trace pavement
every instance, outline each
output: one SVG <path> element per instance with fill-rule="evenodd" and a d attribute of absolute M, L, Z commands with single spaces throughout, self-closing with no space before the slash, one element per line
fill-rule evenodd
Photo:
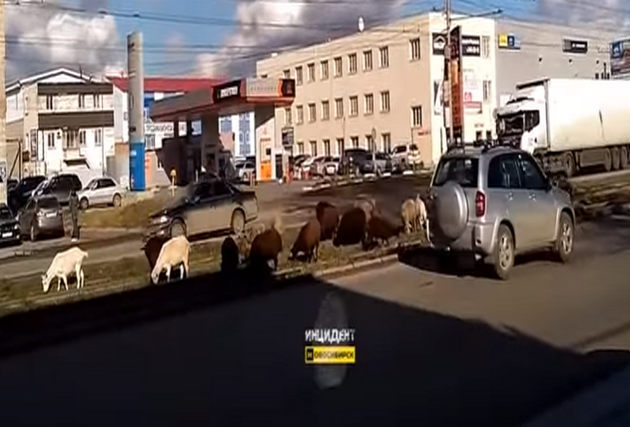
<path fill-rule="evenodd" d="M 146 313 L 161 313 L 160 305 L 178 299 L 179 309 L 165 309 L 161 316 L 106 326 L 109 316 L 97 303 L 85 303 L 80 323 L 100 322 L 99 329 L 78 338 L 67 337 L 54 345 L 0 358 L 2 417 L 7 425 L 182 425 L 251 425 L 252 420 L 261 425 L 358 425 L 376 422 L 394 425 L 451 426 L 518 426 L 622 370 L 630 361 L 630 288 L 627 283 L 627 266 L 630 262 L 630 222 L 607 219 L 580 225 L 574 261 L 569 265 L 560 265 L 543 254 L 520 259 L 511 279 L 505 283 L 476 274 L 455 274 L 450 270 L 439 270 L 430 254 L 422 251 L 407 253 L 398 263 L 344 277 L 323 279 L 309 278 L 291 287 L 213 305 L 203 299 L 222 278 L 211 276 L 192 294 L 185 283 L 151 288 L 164 294 L 162 299 L 146 304 Z M 321 301 L 332 298 L 340 302 L 349 326 L 355 329 L 357 363 L 346 368 L 305 366 L 303 332 L 325 313 L 328 325 L 344 324 L 333 312 L 322 309 Z M 321 388 L 321 376 L 335 376 L 342 384 L 333 388 Z M 102 302 L 114 306 L 138 297 L 128 293 Z M 71 396 L 72 407 L 62 403 L 52 396 Z M 47 333 L 37 321 L 29 334 Z M 0 335 L 9 334 L 5 323 L 0 322 Z M 48 328 L 64 328 L 64 324 L 52 322 Z M 621 425 L 601 422 L 598 426 Z"/>

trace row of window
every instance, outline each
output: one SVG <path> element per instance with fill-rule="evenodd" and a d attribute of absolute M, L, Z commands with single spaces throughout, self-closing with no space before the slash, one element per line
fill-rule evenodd
<path fill-rule="evenodd" d="M 78 94 L 77 97 L 78 107 L 79 109 L 92 108 L 103 108 L 102 95 L 96 94 L 88 95 L 84 94 Z M 57 96 L 53 95 L 46 95 L 46 110 L 54 110 L 56 107 Z M 92 97 L 92 106 L 88 107 L 88 97 Z"/>
<path fill-rule="evenodd" d="M 81 130 L 77 132 L 65 132 L 59 135 L 59 138 L 62 142 L 63 149 L 71 149 L 79 147 L 87 147 L 87 134 L 86 130 Z M 46 134 L 47 147 L 53 150 L 56 146 L 57 136 L 57 132 L 50 132 Z M 97 147 L 101 147 L 103 143 L 103 129 L 99 128 L 94 129 L 94 145 Z"/>
<path fill-rule="evenodd" d="M 309 154 L 313 156 L 323 155 L 328 156 L 341 156 L 345 149 L 348 148 L 365 148 L 369 150 L 389 153 L 391 150 L 391 134 L 388 132 L 380 134 L 380 144 L 376 144 L 371 134 L 365 135 L 363 140 L 365 144 L 361 144 L 359 136 L 350 136 L 349 141 L 350 145 L 347 147 L 345 139 L 341 137 L 335 139 L 334 152 L 330 139 L 323 139 L 321 143 L 322 152 L 319 149 L 319 144 L 317 140 L 313 140 L 309 141 L 309 152 L 305 154 L 305 145 L 304 141 L 298 141 L 296 145 L 297 151 L 294 155 Z"/>

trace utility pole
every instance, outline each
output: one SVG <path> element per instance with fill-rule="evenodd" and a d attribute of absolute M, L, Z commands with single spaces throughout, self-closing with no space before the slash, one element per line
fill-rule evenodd
<path fill-rule="evenodd" d="M 128 35 L 127 40 L 127 56 L 128 79 L 129 153 L 129 177 L 130 189 L 133 191 L 144 191 L 146 187 L 145 176 L 145 150 L 144 127 L 144 82 L 142 50 L 143 40 L 141 32 L 135 32 Z"/>
<path fill-rule="evenodd" d="M 450 117 L 450 123 L 448 127 L 448 131 L 447 147 L 452 144 L 454 139 L 453 118 L 452 86 L 451 63 L 451 37 L 452 17 L 451 0 L 444 0 L 444 9 L 446 25 L 446 46 L 444 50 L 444 54 L 445 60 L 444 64 L 445 68 L 444 77 L 448 76 L 448 79 L 444 78 L 443 84 L 443 91 L 448 87 L 448 102 Z M 445 102 L 444 103 L 443 110 L 445 126 L 447 125 Z M 449 82 L 446 88 L 444 83 Z"/>
<path fill-rule="evenodd" d="M 0 36 L 2 39 L 0 50 L 0 175 L 2 179 L 0 185 L 0 203 L 7 203 L 7 185 L 8 175 L 7 152 L 6 129 L 6 101 L 5 82 L 6 56 L 5 12 L 5 2 L 0 2 Z"/>

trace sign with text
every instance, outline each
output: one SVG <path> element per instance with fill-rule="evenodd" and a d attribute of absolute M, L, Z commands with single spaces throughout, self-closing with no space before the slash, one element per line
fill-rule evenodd
<path fill-rule="evenodd" d="M 295 81 L 292 79 L 281 79 L 259 78 L 250 78 L 246 80 L 245 87 L 245 95 L 247 98 L 266 97 L 295 97 Z"/>
<path fill-rule="evenodd" d="M 213 102 L 216 103 L 223 102 L 227 100 L 238 98 L 242 96 L 241 80 L 237 80 L 220 85 L 214 86 L 212 93 Z"/>
<path fill-rule="evenodd" d="M 520 39 L 516 35 L 510 34 L 499 34 L 498 39 L 498 46 L 500 49 L 515 50 L 520 50 L 521 46 Z"/>
<path fill-rule="evenodd" d="M 588 51 L 588 42 L 583 40 L 563 39 L 563 52 L 568 53 L 586 54 Z"/>
<path fill-rule="evenodd" d="M 451 32 L 451 45 L 450 47 L 451 55 L 449 63 L 449 78 L 451 91 L 450 96 L 452 101 L 451 112 L 451 125 L 453 129 L 453 135 L 456 140 L 463 138 L 463 112 L 464 108 L 463 103 L 464 99 L 463 94 L 462 55 L 462 46 L 461 27 L 457 25 Z"/>
<path fill-rule="evenodd" d="M 461 46 L 462 56 L 481 57 L 481 37 L 479 36 L 461 35 Z"/>
<path fill-rule="evenodd" d="M 438 33 L 432 33 L 432 51 L 433 55 L 444 55 L 447 42 L 446 34 Z"/>

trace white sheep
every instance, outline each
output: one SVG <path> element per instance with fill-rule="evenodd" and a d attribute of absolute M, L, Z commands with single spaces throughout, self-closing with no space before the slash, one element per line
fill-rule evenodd
<path fill-rule="evenodd" d="M 426 206 L 423 200 L 417 195 L 415 200 L 416 208 L 416 218 L 418 229 L 425 228 L 427 221 L 427 211 Z"/>
<path fill-rule="evenodd" d="M 154 284 L 157 284 L 161 273 L 166 270 L 167 281 L 170 281 L 170 274 L 172 269 L 179 265 L 180 267 L 180 279 L 184 279 L 184 274 L 188 277 L 189 267 L 189 260 L 190 244 L 185 236 L 178 236 L 172 238 L 165 242 L 161 249 L 157 260 L 151 274 L 151 279 Z"/>
<path fill-rule="evenodd" d="M 416 200 L 412 199 L 406 199 L 402 205 L 401 212 L 402 220 L 404 227 L 405 233 L 409 234 L 415 230 L 418 222 L 417 208 Z"/>
<path fill-rule="evenodd" d="M 84 273 L 82 267 L 84 259 L 88 257 L 88 253 L 77 247 L 73 247 L 65 251 L 58 253 L 53 259 L 51 264 L 46 273 L 42 277 L 42 283 L 44 294 L 49 291 L 52 279 L 57 278 L 58 282 L 56 291 L 60 290 L 62 279 L 64 284 L 65 289 L 68 290 L 68 285 L 67 280 L 68 276 L 74 273 L 77 280 L 77 289 L 84 288 Z"/>

